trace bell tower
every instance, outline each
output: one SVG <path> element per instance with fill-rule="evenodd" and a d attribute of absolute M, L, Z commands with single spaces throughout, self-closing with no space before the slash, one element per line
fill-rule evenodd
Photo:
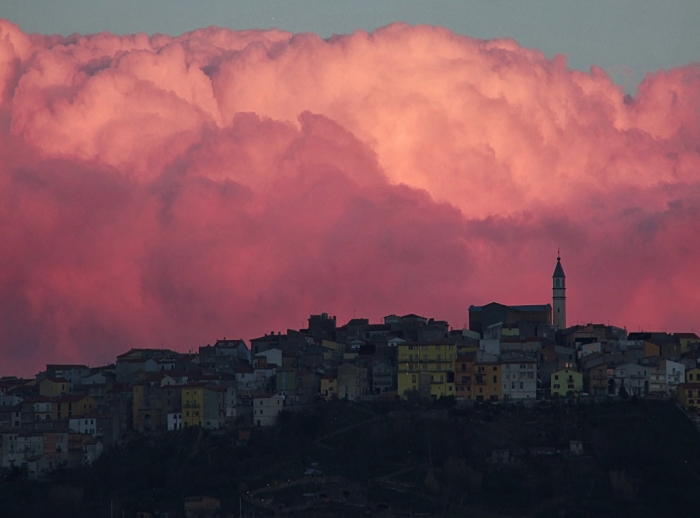
<path fill-rule="evenodd" d="M 565 275 L 560 260 L 559 252 L 558 250 L 557 262 L 553 276 L 553 324 L 559 329 L 566 329 L 566 307 L 565 284 Z"/>

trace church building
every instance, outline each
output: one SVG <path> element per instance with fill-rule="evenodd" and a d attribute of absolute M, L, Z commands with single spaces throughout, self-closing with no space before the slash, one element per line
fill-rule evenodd
<path fill-rule="evenodd" d="M 501 323 L 505 326 L 526 322 L 535 325 L 540 324 L 553 325 L 560 329 L 566 329 L 565 276 L 561 263 L 561 259 L 558 255 L 553 277 L 553 304 L 508 306 L 494 302 L 483 306 L 469 306 L 469 329 L 483 336 L 486 329 L 494 324 Z"/>

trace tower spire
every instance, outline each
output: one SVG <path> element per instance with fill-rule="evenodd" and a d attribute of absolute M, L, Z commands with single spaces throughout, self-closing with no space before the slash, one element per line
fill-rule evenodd
<path fill-rule="evenodd" d="M 554 271 L 553 278 L 553 324 L 560 329 L 566 328 L 566 315 L 565 276 L 563 268 L 561 264 L 560 250 L 558 247 L 557 256 L 557 263 Z"/>

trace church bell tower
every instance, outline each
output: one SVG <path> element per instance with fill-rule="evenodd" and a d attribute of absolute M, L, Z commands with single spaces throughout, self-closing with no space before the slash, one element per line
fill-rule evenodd
<path fill-rule="evenodd" d="M 566 307 L 565 284 L 565 275 L 560 261 L 561 259 L 558 252 L 557 262 L 553 276 L 553 324 L 559 329 L 566 329 Z"/>

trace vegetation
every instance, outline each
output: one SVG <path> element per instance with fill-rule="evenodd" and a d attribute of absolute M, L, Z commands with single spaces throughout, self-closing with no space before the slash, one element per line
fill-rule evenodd
<path fill-rule="evenodd" d="M 697 516 L 695 496 L 700 490 L 700 435 L 684 414 L 672 404 L 631 398 L 625 401 L 585 404 L 569 401 L 532 407 L 483 404 L 467 408 L 443 401 L 427 407 L 408 403 L 361 405 L 338 401 L 297 413 L 283 412 L 276 427 L 253 429 L 247 447 L 237 447 L 235 432 L 218 433 L 196 430 L 133 436 L 128 442 L 105 453 L 93 467 L 56 473 L 50 481 L 30 484 L 19 472 L 10 473 L 0 486 L 3 515 L 22 517 L 108 517 L 114 504 L 115 516 L 133 516 L 138 510 L 182 512 L 185 496 L 206 495 L 221 498 L 224 511 L 238 514 L 239 496 L 281 481 L 298 480 L 311 465 L 325 475 L 342 477 L 352 494 L 360 492 L 369 509 L 389 509 L 396 514 L 412 511 L 442 516 L 524 516 L 551 517 L 608 516 L 622 517 Z M 276 500 L 293 506 L 303 501 L 302 492 L 324 491 L 321 483 L 302 487 L 290 487 L 273 493 Z M 508 449 L 514 462 L 497 466 L 489 462 L 493 449 Z M 575 456 L 569 453 L 569 440 L 583 440 L 585 455 Z M 327 510 L 315 507 L 297 516 L 327 516 Z M 337 509 L 335 516 L 352 516 L 349 510 Z M 257 507 L 257 517 L 268 512 Z"/>

